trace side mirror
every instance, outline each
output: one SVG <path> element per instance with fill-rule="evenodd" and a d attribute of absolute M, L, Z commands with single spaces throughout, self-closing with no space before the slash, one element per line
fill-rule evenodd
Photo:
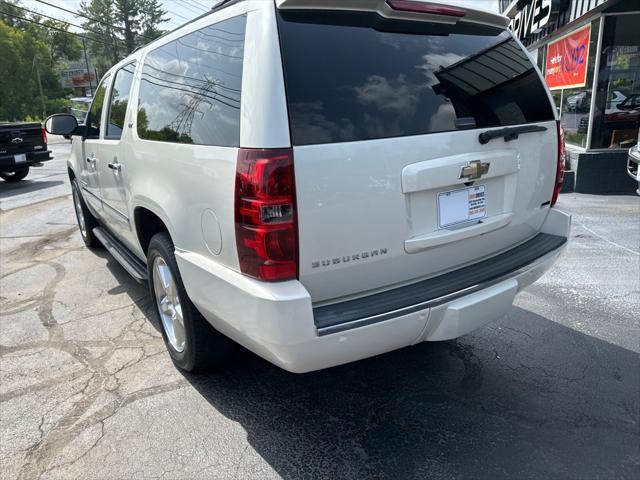
<path fill-rule="evenodd" d="M 55 114 L 47 118 L 45 122 L 45 129 L 49 134 L 66 136 L 73 135 L 79 135 L 77 119 L 73 115 L 67 114 Z"/>

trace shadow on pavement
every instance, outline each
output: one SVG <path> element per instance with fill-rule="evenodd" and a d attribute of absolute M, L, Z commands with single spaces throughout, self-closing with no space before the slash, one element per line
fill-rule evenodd
<path fill-rule="evenodd" d="M 161 332 L 161 328 L 153 312 L 154 306 L 148 293 L 148 289 L 147 284 L 142 284 L 135 281 L 111 255 L 103 248 L 95 248 L 90 250 L 95 255 L 106 260 L 107 262 L 106 266 L 116 279 L 119 284 L 107 292 L 108 294 L 115 295 L 126 293 L 154 327 L 159 332 Z"/>
<path fill-rule="evenodd" d="M 205 376 L 185 376 L 214 409 L 242 425 L 252 446 L 283 478 L 631 478 L 637 473 L 640 457 L 638 416 L 640 392 L 640 355 L 564 327 L 527 311 L 515 308 L 506 319 L 473 335 L 451 342 L 423 344 L 356 363 L 304 375 L 290 374 L 247 352 L 237 358 L 227 370 Z"/>
<path fill-rule="evenodd" d="M 21 194 L 26 194 L 45 189 L 50 188 L 64 184 L 64 181 L 60 180 L 56 181 L 49 181 L 31 180 L 27 179 L 16 183 L 10 183 L 0 180 L 0 199 L 9 198 Z"/>
<path fill-rule="evenodd" d="M 456 341 L 422 344 L 355 363 L 303 375 L 290 374 L 242 349 L 224 370 L 206 375 L 183 375 L 214 409 L 245 428 L 250 446 L 283 478 L 488 478 L 547 478 L 552 479 L 635 478 L 640 464 L 640 358 L 638 354 L 568 328 L 529 311 L 514 307 L 504 319 Z M 105 251 L 94 251 L 108 260 L 107 266 L 123 287 L 114 293 L 126 292 L 159 330 L 145 286 L 136 283 Z"/>

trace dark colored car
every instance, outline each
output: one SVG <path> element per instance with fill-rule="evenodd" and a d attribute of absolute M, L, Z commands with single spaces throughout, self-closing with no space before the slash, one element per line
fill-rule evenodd
<path fill-rule="evenodd" d="M 0 125 L 0 177 L 8 182 L 17 182 L 25 178 L 28 174 L 31 166 L 40 166 L 41 162 L 52 159 L 51 152 L 47 147 L 47 135 L 40 123 L 5 123 Z"/>
<path fill-rule="evenodd" d="M 589 110 L 591 99 L 591 92 L 585 91 L 574 95 L 567 97 L 566 102 L 567 107 L 567 111 L 572 112 L 586 112 Z"/>
<path fill-rule="evenodd" d="M 635 94 L 630 96 L 620 103 L 619 103 L 615 109 L 605 112 L 605 122 L 633 122 L 638 123 L 640 120 L 640 94 Z"/>

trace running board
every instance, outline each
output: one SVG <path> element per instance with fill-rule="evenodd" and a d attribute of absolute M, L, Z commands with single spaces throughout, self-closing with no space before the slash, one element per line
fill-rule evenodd
<path fill-rule="evenodd" d="M 105 229 L 100 227 L 94 227 L 93 233 L 117 262 L 137 281 L 141 283 L 146 282 L 148 277 L 146 265 L 132 253 L 118 240 L 109 232 Z"/>

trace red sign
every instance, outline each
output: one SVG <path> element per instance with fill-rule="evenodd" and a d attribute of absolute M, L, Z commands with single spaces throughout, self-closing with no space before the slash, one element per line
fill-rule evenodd
<path fill-rule="evenodd" d="M 585 86 L 589 53 L 589 44 L 590 38 L 591 26 L 590 24 L 570 34 L 548 44 L 547 56 L 545 68 L 545 76 L 546 82 L 551 90 L 565 89 Z"/>

